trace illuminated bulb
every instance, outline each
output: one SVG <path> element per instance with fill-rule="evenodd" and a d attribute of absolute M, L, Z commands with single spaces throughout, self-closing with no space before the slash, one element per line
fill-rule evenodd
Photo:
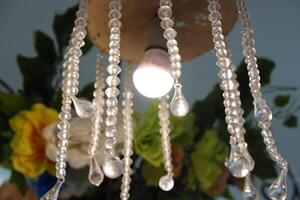
<path fill-rule="evenodd" d="M 158 48 L 153 48 L 146 51 L 144 57 L 142 61 L 135 71 L 133 75 L 133 81 L 136 88 L 141 94 L 147 97 L 152 98 L 158 98 L 163 96 L 167 94 L 171 89 L 173 85 L 174 81 L 170 73 L 169 66 L 170 68 L 169 56 L 166 51 Z"/>

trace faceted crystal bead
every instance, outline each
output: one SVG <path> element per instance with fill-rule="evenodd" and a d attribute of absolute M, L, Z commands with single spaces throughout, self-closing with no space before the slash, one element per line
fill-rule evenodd
<path fill-rule="evenodd" d="M 249 174 L 249 173 L 254 167 L 254 163 L 252 159 L 246 149 L 240 149 L 242 148 L 235 144 L 231 144 L 231 150 L 229 158 L 227 162 L 226 161 L 226 165 L 233 176 L 240 178 L 244 177 Z"/>
<path fill-rule="evenodd" d="M 164 175 L 166 176 L 161 177 L 159 181 L 159 186 L 162 190 L 166 191 L 170 191 L 174 186 L 174 182 L 173 177 L 169 175 Z"/>
<path fill-rule="evenodd" d="M 161 6 L 158 11 L 158 15 L 160 19 L 165 20 L 163 19 L 170 18 L 172 15 L 172 11 L 171 7 L 167 6 Z"/>
<path fill-rule="evenodd" d="M 58 179 L 55 185 L 45 194 L 44 193 L 44 197 L 43 195 L 40 200 L 57 200 L 58 198 L 60 189 L 64 182 L 64 180 L 60 179 Z"/>
<path fill-rule="evenodd" d="M 89 177 L 88 175 L 89 181 L 90 183 L 96 186 L 98 186 L 103 182 L 104 176 L 104 175 L 99 165 L 94 157 L 90 159 Z"/>
<path fill-rule="evenodd" d="M 95 107 L 94 106 L 91 102 L 84 100 L 78 99 L 77 97 L 73 96 L 71 98 L 73 102 L 75 109 L 75 110 L 77 114 L 80 118 L 88 118 L 94 115 L 95 111 Z"/>
<path fill-rule="evenodd" d="M 167 19 L 162 20 L 160 24 L 162 28 L 167 29 L 173 27 L 174 23 L 175 22 L 171 19 L 169 18 L 165 18 Z"/>
<path fill-rule="evenodd" d="M 177 32 L 172 28 L 169 28 L 165 30 L 163 35 L 167 40 L 171 40 L 175 38 L 177 36 Z"/>
<path fill-rule="evenodd" d="M 174 94 L 173 98 L 170 104 L 170 109 L 173 115 L 175 116 L 182 117 L 186 115 L 188 113 L 189 109 L 189 105 L 182 92 L 182 88 L 180 84 L 178 84 L 174 86 L 175 91 Z"/>
<path fill-rule="evenodd" d="M 250 174 L 248 174 L 245 179 L 245 183 L 243 191 L 243 199 L 246 200 L 258 200 L 258 194 L 254 185 L 251 178 Z"/>
<path fill-rule="evenodd" d="M 257 121 L 262 124 L 269 123 L 272 119 L 272 112 L 271 110 L 263 99 L 259 96 L 255 96 L 254 99 L 254 116 L 256 120 Z"/>
<path fill-rule="evenodd" d="M 287 176 L 287 172 L 286 170 L 282 170 L 280 174 L 277 178 L 272 184 L 269 189 L 268 192 L 269 197 L 273 200 L 285 200 L 287 196 Z"/>
<path fill-rule="evenodd" d="M 119 157 L 114 156 L 110 156 L 106 158 L 102 167 L 103 171 L 105 175 L 106 176 L 112 179 L 118 178 L 122 173 L 123 169 L 123 164 Z"/>

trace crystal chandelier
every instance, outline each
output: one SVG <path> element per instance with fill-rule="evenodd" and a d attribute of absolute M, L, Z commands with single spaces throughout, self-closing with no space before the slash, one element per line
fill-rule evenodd
<path fill-rule="evenodd" d="M 160 188 L 165 191 L 171 190 L 174 186 L 172 161 L 171 154 L 169 109 L 174 116 L 181 117 L 186 115 L 189 110 L 189 105 L 183 94 L 181 80 L 181 59 L 178 43 L 176 39 L 177 34 L 172 17 L 172 0 L 160 0 L 158 14 L 160 25 L 163 30 L 163 37 L 167 40 L 165 48 L 152 47 L 147 50 L 141 63 L 133 74 L 130 64 L 126 66 L 126 72 L 122 104 L 123 121 L 118 120 L 119 100 L 119 91 L 118 87 L 121 81 L 118 75 L 121 73 L 120 60 L 121 18 L 121 0 L 110 0 L 108 17 L 109 41 L 108 60 L 109 64 L 106 68 L 108 75 L 105 79 L 103 54 L 99 51 L 96 69 L 96 77 L 92 102 L 77 98 L 79 79 L 79 62 L 87 31 L 88 0 L 80 0 L 79 9 L 76 14 L 75 25 L 64 57 L 62 89 L 62 103 L 58 126 L 58 149 L 56 163 L 56 171 L 57 183 L 40 199 L 45 200 L 57 200 L 60 189 L 65 181 L 67 152 L 70 129 L 70 121 L 72 117 L 72 104 L 79 118 L 91 118 L 92 122 L 90 144 L 88 152 L 90 159 L 90 166 L 88 178 L 91 184 L 100 186 L 105 177 L 112 179 L 122 176 L 122 181 L 120 199 L 128 200 L 130 191 L 132 155 L 133 133 L 133 84 L 142 95 L 152 98 L 158 98 L 160 102 L 158 112 L 164 161 L 165 175 L 160 178 L 159 183 Z M 232 60 L 232 52 L 225 38 L 221 20 L 220 5 L 218 0 L 207 0 L 209 13 L 208 18 L 211 23 L 211 31 L 219 69 L 220 87 L 223 91 L 227 128 L 230 135 L 231 150 L 225 165 L 234 177 L 245 178 L 245 184 L 243 192 L 243 200 L 255 200 L 259 198 L 251 178 L 251 172 L 254 168 L 255 163 L 248 151 L 244 136 L 246 132 L 244 125 L 243 111 L 240 98 L 239 85 Z M 271 158 L 281 170 L 279 176 L 270 187 L 268 193 L 271 200 L 285 200 L 287 195 L 287 187 L 286 178 L 288 170 L 288 163 L 281 155 L 275 145 L 271 129 L 272 112 L 261 93 L 260 79 L 256 55 L 254 35 L 245 6 L 244 0 L 236 0 L 236 5 L 238 12 L 241 29 L 241 41 L 248 72 L 251 92 L 253 98 L 254 112 L 254 117 L 262 131 L 261 132 L 268 152 Z M 117 124 L 122 122 L 125 138 L 122 159 L 115 153 Z M 101 127 L 105 129 L 104 153 L 106 158 L 102 166 L 98 165 L 95 155 L 98 148 Z M 173 86 L 174 92 L 171 102 L 169 103 L 169 92 Z M 154 75 L 157 79 L 153 80 Z"/>

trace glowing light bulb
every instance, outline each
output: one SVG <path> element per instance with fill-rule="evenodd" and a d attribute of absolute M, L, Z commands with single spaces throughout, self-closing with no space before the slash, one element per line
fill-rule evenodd
<path fill-rule="evenodd" d="M 136 88 L 141 94 L 147 97 L 152 98 L 158 98 L 163 96 L 167 94 L 171 89 L 173 85 L 174 81 L 171 75 L 169 68 L 170 64 L 169 60 L 169 56 L 166 51 L 157 48 L 153 48 L 146 51 L 143 60 L 135 71 L 133 75 L 133 81 Z"/>

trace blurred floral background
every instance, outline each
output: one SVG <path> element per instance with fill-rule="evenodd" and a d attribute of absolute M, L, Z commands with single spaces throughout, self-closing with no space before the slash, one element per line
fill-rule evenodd
<path fill-rule="evenodd" d="M 54 171 L 54 163 L 56 151 L 56 125 L 60 104 L 60 73 L 63 55 L 72 29 L 76 5 L 61 13 L 54 16 L 52 25 L 54 37 L 50 36 L 42 31 L 35 31 L 33 43 L 37 55 L 33 57 L 17 55 L 17 62 L 22 78 L 23 85 L 21 89 L 17 90 L 0 76 L 0 166 L 11 172 L 8 180 L 0 188 L 0 199 L 32 200 L 40 198 L 55 182 Z M 189 114 L 183 118 L 171 118 L 172 155 L 176 185 L 170 193 L 162 192 L 158 187 L 158 180 L 163 174 L 162 157 L 157 110 L 157 102 L 153 101 L 144 109 L 135 111 L 134 146 L 134 171 L 132 184 L 131 199 L 158 200 L 178 199 L 182 200 L 215 199 L 239 199 L 235 196 L 243 186 L 245 180 L 233 178 L 224 166 L 224 161 L 229 153 L 228 136 L 224 119 L 223 98 L 219 88 L 216 84 L 203 98 L 195 101 Z M 67 180 L 61 195 L 61 199 L 79 200 L 88 199 L 104 199 L 111 200 L 119 198 L 120 179 L 116 181 L 107 180 L 98 188 L 91 186 L 87 181 L 88 167 L 87 147 L 90 135 L 90 120 L 74 118 L 71 124 L 71 139 L 68 155 L 68 171 Z M 249 144 L 250 152 L 256 162 L 256 167 L 254 173 L 256 185 L 260 188 L 262 199 L 266 199 L 265 190 L 276 176 L 278 171 L 266 154 L 260 130 L 253 121 L 253 109 L 251 96 L 249 92 L 246 67 L 242 61 L 237 70 L 240 84 L 241 96 L 245 112 L 247 133 L 246 138 Z M 261 80 L 265 94 L 269 100 L 277 122 L 287 129 L 298 129 L 298 120 L 300 104 L 297 98 L 298 87 L 283 85 L 273 85 L 272 80 L 272 73 L 276 67 L 275 63 L 270 59 L 260 58 L 258 62 L 261 70 Z M 299 188 L 297 173 L 292 166 L 289 176 L 290 195 L 289 199 L 300 199 Z M 82 86 L 79 96 L 91 99 L 93 88 L 92 82 Z M 123 136 L 121 127 L 119 127 L 117 136 L 118 150 L 122 149 Z M 100 164 L 103 160 L 103 149 L 99 148 L 97 158 Z M 92 45 L 87 39 L 84 54 L 88 53 L 92 49 Z"/>

